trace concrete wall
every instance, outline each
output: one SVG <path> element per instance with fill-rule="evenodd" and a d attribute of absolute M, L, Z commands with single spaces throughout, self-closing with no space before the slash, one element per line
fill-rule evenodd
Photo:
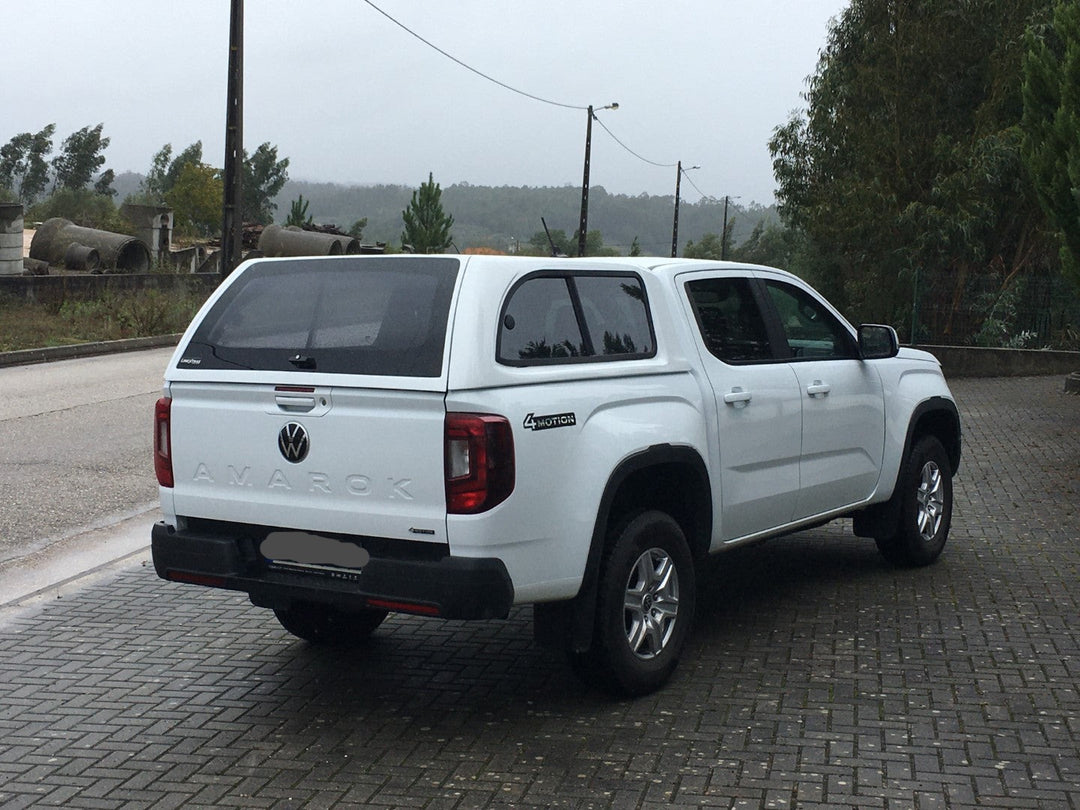
<path fill-rule="evenodd" d="M 931 352 L 941 363 L 946 378 L 973 377 L 1033 376 L 1070 373 L 1080 371 L 1080 352 L 1042 350 L 940 346 L 919 346 L 918 348 Z"/>
<path fill-rule="evenodd" d="M 6 276 L 0 277 L 0 296 L 33 302 L 52 303 L 70 299 L 86 300 L 94 298 L 107 291 L 114 292 L 148 289 L 155 289 L 167 291 L 180 288 L 204 290 L 208 293 L 217 287 L 220 277 L 216 274 L 184 274 L 126 274 L 92 275 Z"/>

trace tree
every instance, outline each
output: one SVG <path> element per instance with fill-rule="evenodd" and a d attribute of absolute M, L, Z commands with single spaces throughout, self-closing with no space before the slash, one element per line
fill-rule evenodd
<path fill-rule="evenodd" d="M 145 197 L 147 202 L 152 204 L 163 202 L 165 195 L 171 186 L 167 179 L 172 156 L 172 144 L 166 144 L 152 157 L 151 166 L 141 184 L 142 193 Z"/>
<path fill-rule="evenodd" d="M 774 222 L 767 223 L 763 220 L 757 223 L 747 240 L 729 251 L 730 257 L 738 261 L 775 267 L 784 268 L 791 266 L 799 247 L 799 233 Z"/>
<path fill-rule="evenodd" d="M 111 196 L 99 194 L 90 189 L 82 188 L 78 189 L 62 188 L 27 209 L 27 220 L 42 221 L 55 217 L 63 217 L 81 226 L 116 232 L 123 232 L 126 226 L 119 214 Z"/>
<path fill-rule="evenodd" d="M 287 168 L 289 164 L 289 158 L 277 159 L 277 146 L 271 146 L 269 142 L 263 142 L 250 157 L 244 150 L 242 189 L 242 219 L 246 222 L 269 224 L 273 222 L 273 215 L 276 205 L 273 201 L 288 179 Z"/>
<path fill-rule="evenodd" d="M 348 235 L 361 241 L 363 237 L 363 232 L 368 223 L 368 217 L 363 217 L 353 222 L 347 232 Z"/>
<path fill-rule="evenodd" d="M 198 167 L 203 166 L 202 153 L 202 140 L 193 143 L 173 157 L 172 144 L 166 144 L 152 157 L 151 166 L 141 184 L 141 191 L 134 201 L 152 205 L 163 204 L 186 166 L 191 165 Z"/>
<path fill-rule="evenodd" d="M 1051 225 L 1061 237 L 1060 259 L 1064 273 L 1080 286 L 1080 7 L 1074 2 L 1060 1 L 1054 9 L 1051 26 L 1029 28 L 1026 41 L 1027 49 L 1023 62 L 1023 157 L 1030 171 L 1039 201 Z"/>
<path fill-rule="evenodd" d="M 86 187 L 106 160 L 102 153 L 109 145 L 110 139 L 102 136 L 103 124 L 100 123 L 94 127 L 84 127 L 68 136 L 63 142 L 60 154 L 53 159 L 52 164 L 54 175 L 54 189 L 59 188 L 80 189 Z"/>
<path fill-rule="evenodd" d="M 722 245 L 721 238 L 718 234 L 709 232 L 705 234 L 699 242 L 695 244 L 693 241 L 688 241 L 684 249 L 683 256 L 687 258 L 715 260 L 720 260 L 722 253 Z"/>
<path fill-rule="evenodd" d="M 313 218 L 308 213 L 309 201 L 304 200 L 302 193 L 297 199 L 292 201 L 290 208 L 290 212 L 285 222 L 285 226 L 297 226 L 301 227 L 313 224 Z"/>
<path fill-rule="evenodd" d="M 962 306 L 977 285 L 1005 288 L 1036 265 L 1040 257 L 1039 231 L 1042 219 L 1019 155 L 1020 50 L 1017 46 L 1030 19 L 1051 0 L 962 0 L 948 4 L 927 0 L 855 0 L 833 23 L 805 98 L 809 108 L 776 129 L 770 143 L 782 217 L 806 239 L 798 270 L 812 277 L 837 304 L 863 320 L 905 322 L 917 298 L 944 303 L 931 317 L 932 331 L 940 335 L 967 335 L 978 328 L 978 313 L 964 315 Z"/>
<path fill-rule="evenodd" d="M 165 202 L 173 209 L 178 229 L 183 233 L 194 236 L 207 236 L 217 232 L 220 228 L 224 193 L 224 186 L 219 172 L 207 164 L 186 162 L 181 169 L 172 188 L 166 193 Z"/>
<path fill-rule="evenodd" d="M 641 250 L 639 241 L 637 236 L 635 236 L 631 244 L 628 255 L 632 257 L 637 257 L 641 255 Z"/>
<path fill-rule="evenodd" d="M 117 190 L 111 187 L 115 179 L 115 174 L 113 169 L 108 169 L 101 174 L 95 182 L 93 188 L 95 194 L 110 197 L 116 196 Z"/>
<path fill-rule="evenodd" d="M 429 180 L 413 192 L 410 204 L 402 213 L 405 229 L 402 235 L 402 247 L 409 246 L 414 253 L 438 253 L 446 251 L 452 241 L 450 230 L 453 224 L 453 217 L 444 213 L 441 201 L 441 187 L 433 181 L 433 174 L 429 172 Z"/>
<path fill-rule="evenodd" d="M 0 186 L 14 192 L 23 203 L 28 205 L 34 202 L 46 188 L 48 177 L 48 164 L 44 158 L 52 151 L 52 137 L 55 130 L 55 124 L 49 124 L 37 133 L 19 133 L 0 149 Z"/>

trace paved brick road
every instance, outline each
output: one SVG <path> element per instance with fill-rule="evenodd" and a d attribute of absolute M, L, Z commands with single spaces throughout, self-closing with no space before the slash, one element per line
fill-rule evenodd
<path fill-rule="evenodd" d="M 1061 378 L 956 381 L 967 441 L 952 537 L 940 563 L 921 572 L 891 569 L 843 523 L 725 556 L 706 581 L 696 631 L 675 679 L 662 693 L 634 702 L 615 702 L 583 689 L 562 664 L 531 645 L 527 611 L 504 623 L 472 624 L 393 617 L 366 650 L 346 653 L 308 648 L 240 596 L 160 583 L 149 566 L 130 568 L 60 600 L 23 609 L 0 624 L 0 806 L 329 808 L 643 807 L 1080 808 L 1080 398 L 1063 395 Z"/>

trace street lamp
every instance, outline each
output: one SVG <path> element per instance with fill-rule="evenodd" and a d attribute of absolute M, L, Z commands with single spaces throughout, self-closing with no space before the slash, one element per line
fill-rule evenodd
<path fill-rule="evenodd" d="M 677 164 L 677 178 L 675 192 L 675 197 L 673 227 L 671 257 L 673 258 L 677 257 L 678 227 L 681 177 L 684 171 L 679 160 Z M 686 169 L 687 171 L 701 168 L 698 166 L 691 166 Z"/>
<path fill-rule="evenodd" d="M 587 109 L 588 116 L 585 149 L 580 221 L 579 226 L 579 256 L 585 256 L 587 232 L 589 183 L 592 123 L 594 116 L 594 107 L 590 104 Z M 614 102 L 599 108 L 601 110 L 610 109 L 616 111 L 619 107 L 618 103 Z"/>

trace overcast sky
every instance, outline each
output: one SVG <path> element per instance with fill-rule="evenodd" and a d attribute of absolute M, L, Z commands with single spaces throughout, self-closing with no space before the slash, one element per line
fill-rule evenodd
<path fill-rule="evenodd" d="M 672 195 L 676 161 L 699 166 L 682 185 L 683 198 L 738 196 L 742 204 L 772 202 L 775 187 L 767 143 L 773 129 L 804 104 L 801 94 L 826 38 L 828 22 L 847 5 L 846 0 L 517 0 L 372 0 L 379 8 L 457 59 L 513 88 L 560 104 L 584 107 L 619 102 L 620 109 L 596 114 L 635 157 L 594 124 L 590 181 L 612 193 Z M 420 185 L 431 171 L 443 187 L 464 182 L 476 185 L 581 186 L 587 112 L 528 99 L 470 72 L 406 33 L 362 0 L 245 0 L 245 144 L 249 151 L 268 140 L 290 159 L 291 178 L 346 183 Z M 61 0 L 7 4 L 0 53 L 0 144 L 18 133 L 56 123 L 55 148 L 71 131 L 101 122 L 110 141 L 106 167 L 146 173 L 153 154 L 167 142 L 177 151 L 201 139 L 207 163 L 223 165 L 229 0 Z"/>

